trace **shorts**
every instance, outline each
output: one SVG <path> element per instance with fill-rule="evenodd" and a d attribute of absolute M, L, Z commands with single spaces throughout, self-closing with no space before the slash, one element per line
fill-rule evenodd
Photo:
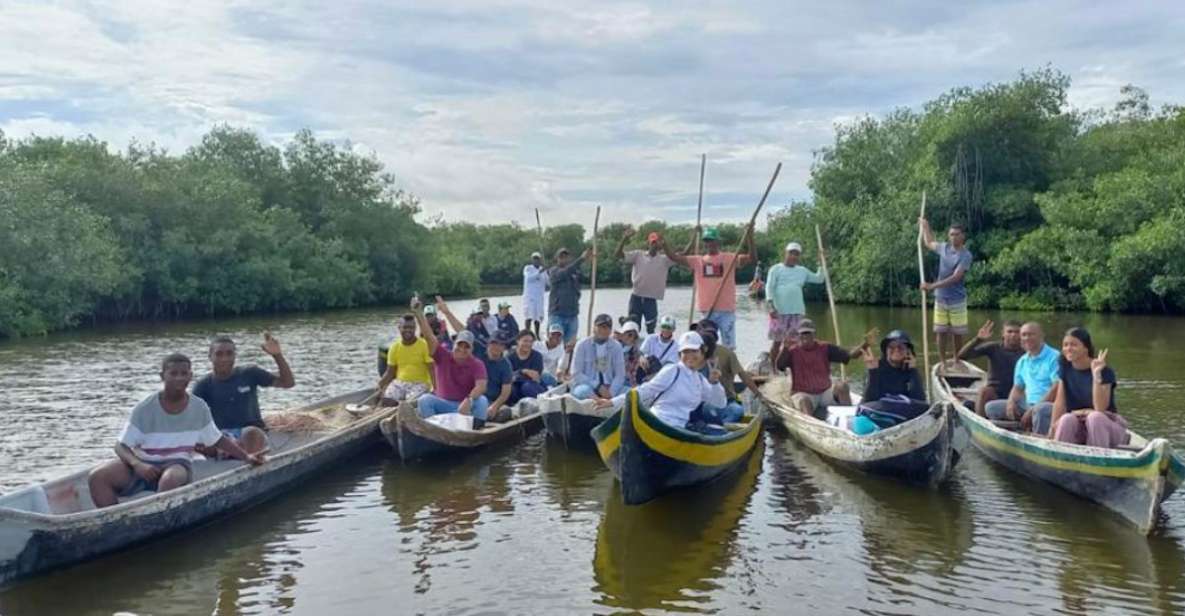
<path fill-rule="evenodd" d="M 133 481 L 120 492 L 119 496 L 124 497 L 128 497 L 143 491 L 156 492 L 158 488 L 157 481 L 150 482 L 137 475 L 132 471 Z M 192 468 L 192 464 L 189 460 L 181 459 L 172 459 L 161 461 L 152 461 L 142 460 L 142 462 L 153 466 L 159 469 L 163 473 L 168 467 L 176 465 L 182 466 L 186 469 L 188 476 L 188 481 L 192 481 L 193 475 Z"/>
<path fill-rule="evenodd" d="M 781 342 L 788 341 L 797 342 L 799 335 L 797 330 L 805 315 L 799 314 L 782 314 L 772 315 L 769 316 L 768 331 L 768 337 L 770 341 Z"/>
<path fill-rule="evenodd" d="M 398 380 L 394 380 L 386 387 L 382 398 L 397 401 L 413 400 L 426 393 L 431 390 L 429 384 L 418 382 L 406 382 Z"/>
<path fill-rule="evenodd" d="M 836 405 L 838 402 L 835 396 L 834 387 L 830 387 L 825 391 L 818 394 L 814 394 L 803 392 L 794 392 L 791 396 L 791 400 L 794 405 L 801 407 L 803 403 L 809 401 L 811 404 L 813 411 L 817 412 L 829 406 Z"/>
<path fill-rule="evenodd" d="M 936 301 L 934 307 L 934 324 L 933 331 L 937 333 L 951 333 L 965 336 L 968 332 L 968 316 L 967 305 L 965 301 L 957 304 L 947 304 Z"/>

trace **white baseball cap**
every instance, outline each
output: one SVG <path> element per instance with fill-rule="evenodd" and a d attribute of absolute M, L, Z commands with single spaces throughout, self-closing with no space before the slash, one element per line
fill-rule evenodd
<path fill-rule="evenodd" d="M 542 255 L 540 252 L 536 251 L 531 254 L 531 258 L 534 259 L 539 258 L 537 259 L 542 259 Z"/>
<path fill-rule="evenodd" d="M 701 336 L 697 333 L 693 331 L 685 332 L 680 338 L 679 345 L 679 351 L 681 352 L 687 350 L 701 350 L 704 345 L 704 342 Z"/>
<path fill-rule="evenodd" d="M 792 251 L 796 251 L 802 253 L 803 251 L 802 246 L 797 242 L 791 242 L 786 245 L 785 250 L 786 252 Z"/>
<path fill-rule="evenodd" d="M 637 323 L 631 320 L 627 320 L 620 328 L 618 332 L 623 334 L 629 332 L 639 333 L 639 329 Z"/>

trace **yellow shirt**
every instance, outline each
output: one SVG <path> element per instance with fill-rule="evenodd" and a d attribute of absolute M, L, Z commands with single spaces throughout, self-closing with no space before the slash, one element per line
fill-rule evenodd
<path fill-rule="evenodd" d="M 431 386 L 432 382 L 429 368 L 433 362 L 427 343 L 423 338 L 417 338 L 413 344 L 407 346 L 400 337 L 392 343 L 389 348 L 387 358 L 388 366 L 395 366 L 395 378 L 400 381 L 411 383 L 423 383 Z"/>

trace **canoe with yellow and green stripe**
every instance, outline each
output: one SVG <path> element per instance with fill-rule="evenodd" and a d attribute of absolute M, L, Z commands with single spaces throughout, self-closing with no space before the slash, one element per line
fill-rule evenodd
<path fill-rule="evenodd" d="M 705 483 L 738 468 L 749 456 L 761 435 L 761 411 L 756 415 L 748 415 L 722 435 L 707 435 L 670 425 L 641 406 L 636 390 L 630 390 L 625 406 L 592 430 L 591 434 L 602 460 L 619 481 L 624 502 L 629 505 L 643 504 L 670 490 Z"/>
<path fill-rule="evenodd" d="M 1046 482 L 1104 506 L 1132 524 L 1143 534 L 1148 534 L 1155 526 L 1160 506 L 1185 480 L 1185 461 L 1165 438 L 1148 439 L 1129 430 L 1130 444 L 1121 448 L 1110 449 L 1060 442 L 1003 427 L 967 408 L 961 401 L 973 400 L 986 381 L 986 373 L 966 362 L 959 375 L 940 375 L 936 368 L 932 376 L 936 394 L 958 403 L 959 423 L 973 445 L 991 460 L 1017 473 Z"/>

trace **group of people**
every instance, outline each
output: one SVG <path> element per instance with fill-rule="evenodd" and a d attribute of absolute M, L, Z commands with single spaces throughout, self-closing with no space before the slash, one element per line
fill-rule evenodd
<path fill-rule="evenodd" d="M 256 465 L 264 463 L 269 440 L 258 402 L 258 387 L 292 388 L 295 384 L 295 378 L 278 341 L 268 333 L 264 337 L 262 350 L 274 359 L 278 370 L 275 374 L 255 365 L 236 366 L 237 350 L 234 340 L 226 336 L 215 337 L 209 344 L 208 355 L 212 370 L 189 388 L 193 376 L 192 361 L 185 355 L 173 352 L 162 360 L 159 376 L 163 384 L 162 390 L 150 395 L 134 407 L 114 447 L 116 458 L 93 469 L 88 478 L 90 494 L 97 508 L 118 504 L 120 498 L 145 490 L 165 492 L 193 481 L 193 462 L 197 456 L 234 458 Z"/>

